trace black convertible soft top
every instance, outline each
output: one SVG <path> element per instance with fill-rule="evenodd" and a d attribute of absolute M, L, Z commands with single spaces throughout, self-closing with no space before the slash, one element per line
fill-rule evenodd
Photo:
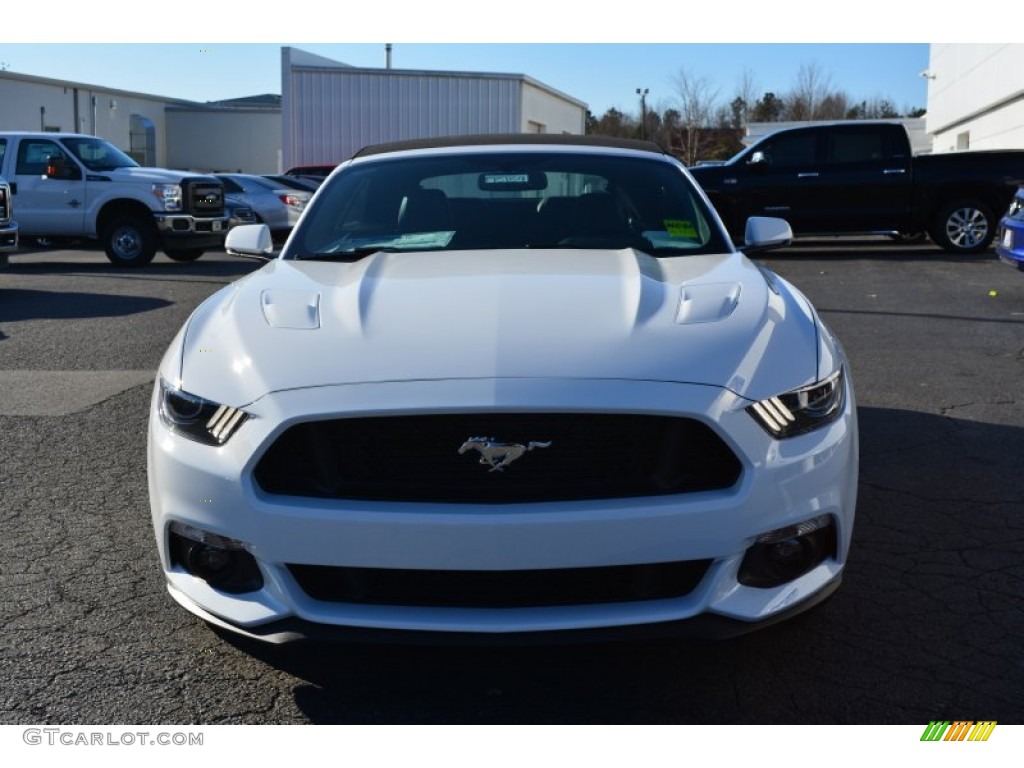
<path fill-rule="evenodd" d="M 484 135 L 450 136 L 415 139 L 367 146 L 355 153 L 352 157 L 359 157 L 407 150 L 478 145 L 532 145 L 589 146 L 628 149 L 665 155 L 664 150 L 655 143 L 648 141 L 597 136 L 545 134 L 492 134 Z"/>

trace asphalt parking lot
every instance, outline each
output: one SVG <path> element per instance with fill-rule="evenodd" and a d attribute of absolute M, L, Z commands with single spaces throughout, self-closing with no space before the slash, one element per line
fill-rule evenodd
<path fill-rule="evenodd" d="M 876 242 L 820 241 L 767 255 L 763 261 L 805 291 L 844 343 L 851 361 L 859 405 L 862 448 L 859 509 L 853 549 L 842 589 L 819 609 L 786 624 L 724 643 L 670 642 L 519 648 L 358 646 L 259 648 L 223 637 L 173 603 L 162 583 L 150 526 L 146 478 L 145 429 L 152 377 L 163 351 L 196 303 L 259 265 L 211 253 L 188 265 L 160 257 L 146 270 L 118 271 L 96 250 L 15 254 L 0 275 L 0 614 L 7 641 L 0 646 L 0 723 L 122 724 L 217 723 L 750 723 L 926 724 L 931 720 L 986 720 L 1024 724 L 1024 662 L 1019 651 L 1024 615 L 1024 276 L 991 256 L 953 257 L 929 246 L 903 247 Z"/>

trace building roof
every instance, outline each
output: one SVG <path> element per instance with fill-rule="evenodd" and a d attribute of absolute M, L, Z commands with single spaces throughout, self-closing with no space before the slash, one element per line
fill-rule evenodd
<path fill-rule="evenodd" d="M 244 97 L 207 102 L 210 105 L 231 107 L 232 106 L 254 106 L 275 107 L 280 108 L 281 104 L 281 95 L 268 93 Z"/>
<path fill-rule="evenodd" d="M 573 97 L 525 74 L 469 71 L 423 70 L 384 68 L 358 67 L 317 56 L 293 47 L 282 47 L 285 63 L 293 70 L 332 71 L 345 75 L 369 74 L 398 77 L 442 77 L 521 81 L 584 109 L 588 107 L 587 103 Z"/>
<path fill-rule="evenodd" d="M 36 84 L 47 85 L 58 87 L 72 88 L 128 98 L 137 98 L 163 102 L 167 104 L 175 104 L 190 105 L 195 103 L 187 100 L 158 95 L 124 90 L 98 85 L 45 77 L 30 75 L 5 70 L 0 72 L 0 79 L 7 79 Z"/>

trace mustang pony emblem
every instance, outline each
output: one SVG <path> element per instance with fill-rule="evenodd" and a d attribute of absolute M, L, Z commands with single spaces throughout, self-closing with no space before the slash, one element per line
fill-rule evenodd
<path fill-rule="evenodd" d="M 535 448 L 545 448 L 551 445 L 551 441 L 530 441 L 527 445 L 502 443 L 497 442 L 495 438 L 473 437 L 465 441 L 458 451 L 460 455 L 471 449 L 477 450 L 481 457 L 478 463 L 490 466 L 489 472 L 501 471 L 525 453 Z"/>

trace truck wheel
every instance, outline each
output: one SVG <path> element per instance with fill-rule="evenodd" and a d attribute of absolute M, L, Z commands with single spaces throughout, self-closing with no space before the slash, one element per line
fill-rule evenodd
<path fill-rule="evenodd" d="M 182 249 L 168 250 L 166 248 L 164 252 L 170 259 L 181 262 L 189 262 L 194 261 L 201 257 L 204 253 L 206 249 L 198 248 L 190 248 L 188 249 Z"/>
<path fill-rule="evenodd" d="M 143 218 L 136 216 L 125 216 L 114 219 L 105 229 L 103 237 L 104 248 L 108 259 L 117 266 L 126 267 L 144 266 L 153 260 L 156 252 L 156 236 L 152 224 Z"/>
<path fill-rule="evenodd" d="M 991 209 L 985 204 L 969 198 L 945 206 L 939 210 L 933 221 L 933 225 L 930 234 L 934 242 L 949 252 L 958 253 L 975 253 L 985 250 L 994 238 L 996 230 L 995 222 Z"/>

